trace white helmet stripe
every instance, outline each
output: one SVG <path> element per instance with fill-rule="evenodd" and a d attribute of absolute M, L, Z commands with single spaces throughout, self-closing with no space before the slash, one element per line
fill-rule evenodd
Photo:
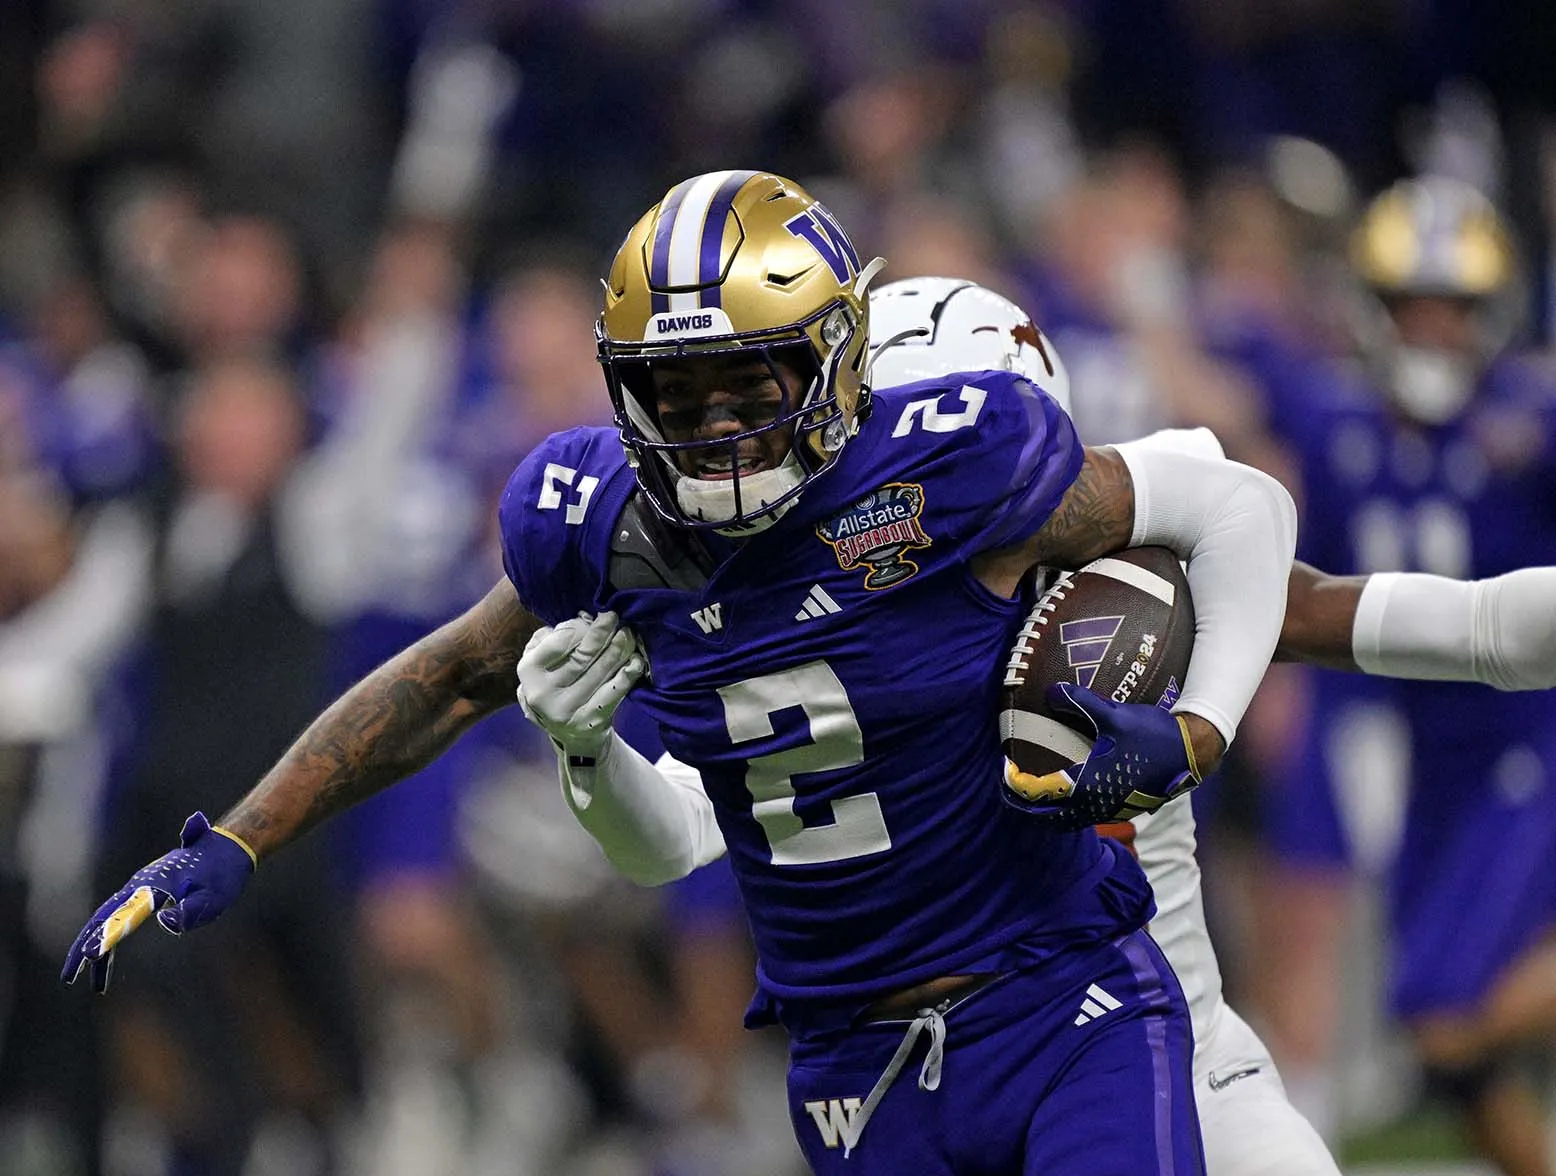
<path fill-rule="evenodd" d="M 668 274 L 668 286 L 695 286 L 701 281 L 700 262 L 703 229 L 711 204 L 725 182 L 734 176 L 736 172 L 726 170 L 704 174 L 694 180 L 677 210 L 670 243 Z M 701 309 L 701 297 L 697 290 L 670 294 L 670 309 L 672 313 Z"/>

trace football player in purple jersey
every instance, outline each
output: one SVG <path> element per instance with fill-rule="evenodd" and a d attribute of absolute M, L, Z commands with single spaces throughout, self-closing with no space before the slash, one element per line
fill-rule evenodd
<path fill-rule="evenodd" d="M 1420 574 L 1336 577 L 1300 563 L 1293 567 L 1279 655 L 1385 677 L 1482 682 L 1508 691 L 1556 688 L 1556 567 L 1525 568 L 1473 583 Z M 1315 1176 L 1338 1171 L 1319 1136 L 1293 1106 L 1265 1046 L 1223 998 L 1218 961 L 1204 921 L 1191 806 L 1172 805 L 1099 830 L 1133 848 L 1152 886 L 1157 909 L 1149 927 L 1186 992 L 1195 1039 L 1195 1093 L 1208 1176 Z M 879 389 L 966 372 L 991 370 L 1019 372 L 1063 406 L 1071 401 L 1069 374 L 1050 342 L 1024 311 L 993 292 L 963 279 L 923 278 L 893 282 L 871 293 L 872 383 Z M 632 771 L 607 755 L 595 771 L 560 763 L 565 795 L 580 820 L 624 872 L 647 883 L 675 877 L 724 852 L 717 815 L 697 773 L 618 724 L 618 735 L 656 758 L 657 775 Z M 587 698 L 578 689 L 580 665 L 561 655 L 584 640 L 589 626 L 571 621 L 536 638 L 520 664 L 521 687 L 527 706 L 559 728 L 587 729 L 609 719 L 618 694 L 611 690 Z M 1122 446 L 1185 450 L 1219 460 L 1221 447 L 1208 429 L 1165 430 Z M 631 647 L 602 657 L 589 672 L 603 679 L 637 657 Z"/>
<path fill-rule="evenodd" d="M 558 744 L 571 772 L 656 773 L 599 719 L 653 665 L 636 695 L 675 758 L 696 768 L 714 806 L 757 943 L 759 984 L 747 1021 L 784 1024 L 791 1039 L 790 1108 L 802 1149 L 818 1173 L 1197 1173 L 1203 1166 L 1192 1091 L 1190 1023 L 1178 981 L 1146 932 L 1152 897 L 1135 859 L 1087 829 L 1073 832 L 1023 812 L 1003 787 L 994 672 L 1027 608 L 1030 567 L 1074 567 L 1129 545 L 1166 544 L 1186 560 L 1199 618 L 1195 651 L 1175 713 L 1068 690 L 1056 699 L 1097 726 L 1094 752 L 1052 783 L 1059 812 L 1155 808 L 1194 785 L 1221 757 L 1278 641 L 1294 539 L 1294 505 L 1275 481 L 1247 467 L 1172 453 L 1083 448 L 1061 406 L 1015 372 L 988 371 L 869 394 L 867 286 L 882 263 L 863 264 L 834 218 L 795 184 L 768 173 L 720 171 L 678 183 L 628 234 L 609 273 L 597 338 L 617 427 L 570 430 L 543 441 L 512 476 L 500 509 L 506 578 L 479 605 L 374 671 L 327 710 L 251 793 L 215 824 L 196 813 L 177 849 L 138 872 L 84 926 L 64 969 L 105 987 L 114 947 L 149 915 L 175 932 L 207 923 L 238 896 L 255 866 L 323 819 L 430 761 L 475 720 L 510 701 L 520 658 L 575 670 L 566 689 L 524 703 Z"/>
<path fill-rule="evenodd" d="M 1556 563 L 1556 377 L 1545 360 L 1510 347 L 1522 299 L 1515 248 L 1499 214 L 1479 191 L 1439 176 L 1397 183 L 1371 203 L 1353 239 L 1352 264 L 1367 294 L 1360 364 L 1352 369 L 1297 369 L 1271 381 L 1277 418 L 1299 459 L 1304 491 L 1304 557 L 1323 566 L 1393 584 L 1389 608 L 1408 611 L 1425 577 L 1499 577 L 1522 565 Z M 1504 694 L 1424 683 L 1377 683 L 1325 675 L 1316 683 L 1315 722 L 1303 753 L 1305 782 L 1277 832 L 1289 844 L 1347 846 L 1340 789 L 1377 782 L 1348 779 L 1354 763 L 1335 739 L 1373 720 L 1407 756 L 1401 839 L 1389 867 L 1389 1007 L 1411 1031 L 1433 1087 L 1463 1110 L 1480 1150 L 1510 1174 L 1548 1173 L 1543 1112 L 1518 1072 L 1517 1051 L 1545 1039 L 1555 1021 L 1556 839 L 1556 697 L 1548 693 Z M 1477 614 L 1471 632 L 1492 655 L 1520 657 L 1538 646 L 1529 636 L 1485 642 L 1486 620 Z M 1445 630 L 1448 616 L 1417 599 L 1414 626 L 1423 637 Z"/>

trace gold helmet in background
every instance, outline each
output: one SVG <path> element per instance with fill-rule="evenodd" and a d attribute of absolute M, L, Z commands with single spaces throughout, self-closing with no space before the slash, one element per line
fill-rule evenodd
<path fill-rule="evenodd" d="M 694 177 L 674 186 L 629 232 L 612 264 L 595 336 L 626 453 L 647 499 L 663 517 L 678 524 L 740 533 L 758 528 L 777 518 L 808 481 L 833 463 L 868 411 L 868 391 L 863 382 L 868 336 L 866 287 L 883 262 L 862 266 L 857 252 L 832 215 L 793 181 L 757 171 L 718 171 Z M 667 442 L 660 428 L 651 372 L 654 361 L 743 352 L 761 358 L 775 371 L 779 358 L 802 371 L 807 385 L 794 403 L 786 396 L 776 419 L 748 432 L 709 441 Z M 675 457 L 686 450 L 718 448 L 732 453 L 743 436 L 791 428 L 790 454 L 780 467 L 707 483 L 682 473 Z"/>
<path fill-rule="evenodd" d="M 1425 176 L 1397 182 L 1371 202 L 1351 238 L 1351 266 L 1373 297 L 1371 311 L 1361 317 L 1361 342 L 1378 366 L 1397 403 L 1407 414 L 1429 424 L 1453 418 L 1468 402 L 1484 366 L 1511 340 L 1522 318 L 1522 288 L 1515 245 L 1506 224 L 1490 200 L 1471 184 L 1441 176 Z M 1394 316 L 1402 304 L 1413 299 L 1445 299 L 1460 305 L 1474 318 L 1473 345 L 1460 349 L 1412 345 L 1400 339 Z"/>

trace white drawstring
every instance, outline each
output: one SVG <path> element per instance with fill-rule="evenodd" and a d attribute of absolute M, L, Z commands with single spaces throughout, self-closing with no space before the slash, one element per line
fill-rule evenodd
<path fill-rule="evenodd" d="M 930 1048 L 921 1068 L 918 1084 L 921 1090 L 933 1092 L 938 1088 L 941 1076 L 946 1030 L 943 1014 L 952 1002 L 948 1000 L 936 1007 L 919 1010 L 883 1073 L 856 1113 L 844 1140 L 844 1157 L 848 1158 L 853 1148 L 858 1143 L 866 1124 L 902 1070 L 921 1033 L 927 1028 L 931 1037 Z"/>

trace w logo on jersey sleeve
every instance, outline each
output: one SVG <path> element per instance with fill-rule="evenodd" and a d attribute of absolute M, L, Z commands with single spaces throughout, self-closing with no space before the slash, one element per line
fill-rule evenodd
<path fill-rule="evenodd" d="M 1110 642 L 1121 626 L 1124 618 L 1120 615 L 1065 622 L 1060 627 L 1060 640 L 1065 649 L 1068 664 L 1074 672 L 1076 684 L 1089 690 L 1097 669 L 1106 658 Z"/>

